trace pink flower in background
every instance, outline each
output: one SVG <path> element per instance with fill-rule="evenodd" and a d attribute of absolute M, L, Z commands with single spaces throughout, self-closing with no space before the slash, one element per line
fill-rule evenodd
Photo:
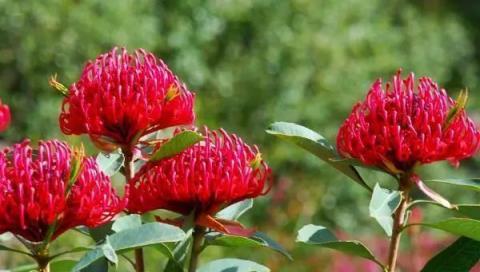
<path fill-rule="evenodd" d="M 400 250 L 398 262 L 398 271 L 406 272 L 421 271 L 428 261 L 444 248 L 454 241 L 451 237 L 444 237 L 440 238 L 428 233 L 421 233 L 419 232 L 408 236 L 410 239 L 410 247 Z M 356 257 L 346 255 L 342 253 L 334 252 L 332 255 L 331 261 L 327 268 L 317 271 L 362 272 L 381 272 L 382 270 L 374 262 Z M 364 241 L 380 260 L 387 259 L 388 243 L 380 237 L 366 237 L 359 240 Z M 471 269 L 471 272 L 480 272 L 480 263 Z"/>
<path fill-rule="evenodd" d="M 0 102 L 0 132 L 2 132 L 6 130 L 9 126 L 11 121 L 11 115 L 10 110 L 8 105 L 2 103 L 1 99 Z"/>
<path fill-rule="evenodd" d="M 54 239 L 67 230 L 81 225 L 95 227 L 109 221 L 124 208 L 125 204 L 116 194 L 111 186 L 110 179 L 98 167 L 94 158 L 85 158 L 72 151 L 69 146 L 62 142 L 54 140 L 41 141 L 36 149 L 32 148 L 28 140 L 18 144 L 16 144 L 10 149 L 4 149 L 0 154 L 0 233 L 9 232 L 22 237 L 30 241 L 37 242 L 44 240 L 50 227 L 55 223 L 55 229 L 51 238 Z M 68 183 L 76 176 L 73 184 Z"/>
<path fill-rule="evenodd" d="M 181 125 L 191 125 L 195 118 L 194 109 L 194 94 L 187 90 L 186 86 L 171 72 L 161 59 L 156 58 L 153 54 L 141 49 L 136 50 L 132 55 L 124 49 L 119 50 L 115 49 L 98 57 L 86 65 L 79 80 L 70 86 L 63 103 L 62 111 L 59 119 L 62 131 L 66 134 L 88 134 L 99 148 L 106 150 L 110 150 L 120 146 L 131 146 L 142 136 L 163 128 Z"/>
<path fill-rule="evenodd" d="M 408 171 L 418 164 L 425 164 L 437 161 L 446 160 L 457 166 L 460 160 L 470 157 L 478 150 L 480 133 L 462 107 L 456 107 L 456 102 L 446 94 L 445 90 L 438 87 L 437 83 L 426 77 L 421 78 L 416 83 L 413 72 L 406 78 L 402 80 L 400 70 L 387 85 L 383 88 L 381 80 L 377 80 L 371 87 L 364 102 L 355 105 L 351 114 L 340 128 L 337 138 L 337 147 L 340 154 L 344 156 L 357 159 L 367 165 L 374 165 L 391 172 L 400 171 Z"/>

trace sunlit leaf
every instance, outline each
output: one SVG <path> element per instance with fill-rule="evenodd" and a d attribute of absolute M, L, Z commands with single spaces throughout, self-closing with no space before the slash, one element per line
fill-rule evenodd
<path fill-rule="evenodd" d="M 401 199 L 401 195 L 399 191 L 392 191 L 379 187 L 381 186 L 377 183 L 374 188 L 372 196 L 370 201 L 369 210 L 370 216 L 376 219 L 376 220 L 384 230 L 388 236 L 392 236 L 393 220 L 392 215 L 395 211 L 400 203 Z"/>
<path fill-rule="evenodd" d="M 231 205 L 225 208 L 216 214 L 216 217 L 219 218 L 229 220 L 237 220 L 240 216 L 253 207 L 253 199 L 248 199 L 241 201 Z"/>
<path fill-rule="evenodd" d="M 347 240 L 338 240 L 326 227 L 310 224 L 301 228 L 298 233 L 297 237 L 297 241 L 311 245 L 316 245 L 322 247 L 333 249 L 344 253 L 349 255 L 361 257 L 373 261 L 383 268 L 383 265 L 379 262 L 368 248 L 359 241 Z"/>
<path fill-rule="evenodd" d="M 106 175 L 110 177 L 117 173 L 120 170 L 124 163 L 124 155 L 118 152 L 114 152 L 106 154 L 105 154 L 101 152 L 96 156 L 96 161 L 99 166 L 99 167 Z"/>
<path fill-rule="evenodd" d="M 193 131 L 184 131 L 177 134 L 173 137 L 164 143 L 162 145 L 152 156 L 149 161 L 157 161 L 166 158 L 174 156 L 180 153 L 184 150 L 197 143 L 203 140 L 205 138 L 200 134 Z"/>
<path fill-rule="evenodd" d="M 230 258 L 215 260 L 204 265 L 197 269 L 197 272 L 255 272 L 268 272 L 271 270 L 264 266 L 254 262 L 246 260 Z"/>
<path fill-rule="evenodd" d="M 136 228 L 141 226 L 142 224 L 142 220 L 140 215 L 136 214 L 132 214 L 130 215 L 122 216 L 115 220 L 112 226 L 112 230 L 115 232 L 120 232 L 127 229 Z"/>
<path fill-rule="evenodd" d="M 328 142 L 324 137 L 312 130 L 297 124 L 284 122 L 277 122 L 270 125 L 269 129 L 265 131 L 272 135 L 274 135 L 281 139 L 292 143 L 300 147 L 316 156 L 346 175 L 367 189 L 371 191 L 371 189 L 365 182 L 358 172 L 348 161 L 338 160 L 340 158 L 333 145 Z"/>
<path fill-rule="evenodd" d="M 101 249 L 103 254 L 108 261 L 116 265 L 118 264 L 118 257 L 115 251 L 115 250 L 110 243 L 109 240 L 108 235 L 105 243 L 101 245 Z"/>
<path fill-rule="evenodd" d="M 260 232 L 256 232 L 252 237 L 237 236 L 233 235 L 228 235 L 219 233 L 215 233 L 207 235 L 206 240 L 209 245 L 212 245 L 228 247 L 240 247 L 255 248 L 264 247 L 269 248 L 278 252 L 292 260 L 291 256 L 282 246 L 272 239 L 265 234 Z"/>
<path fill-rule="evenodd" d="M 116 253 L 129 251 L 137 248 L 161 243 L 181 241 L 185 237 L 185 233 L 179 228 L 171 225 L 159 223 L 148 223 L 138 227 L 126 229 L 120 232 L 112 234 L 108 236 L 109 243 Z M 95 261 L 105 256 L 102 246 L 101 244 L 100 246 L 86 253 L 84 257 L 77 263 L 74 270 L 79 271 Z"/>

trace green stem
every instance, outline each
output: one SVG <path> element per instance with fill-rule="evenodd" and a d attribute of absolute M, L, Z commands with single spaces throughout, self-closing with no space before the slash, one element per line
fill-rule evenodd
<path fill-rule="evenodd" d="M 127 184 L 134 176 L 135 175 L 134 170 L 134 162 L 133 155 L 131 151 L 131 148 L 123 148 L 122 151 L 125 157 L 125 163 L 124 172 L 126 179 Z M 135 268 L 136 272 L 144 272 L 145 270 L 144 259 L 143 248 L 138 248 L 134 250 L 135 258 Z"/>
<path fill-rule="evenodd" d="M 191 252 L 190 261 L 188 272 L 195 272 L 198 264 L 199 256 L 203 248 L 204 237 L 205 233 L 205 228 L 197 226 L 194 230 L 193 237 L 192 248 Z"/>
<path fill-rule="evenodd" d="M 389 253 L 387 269 L 388 272 L 393 272 L 395 271 L 402 231 L 406 223 L 405 221 L 407 208 L 409 204 L 410 198 L 410 174 L 404 174 L 400 179 L 400 186 L 399 186 L 402 196 L 399 206 L 395 212 L 393 216 L 394 221 L 393 224 L 392 234 L 389 249 Z"/>

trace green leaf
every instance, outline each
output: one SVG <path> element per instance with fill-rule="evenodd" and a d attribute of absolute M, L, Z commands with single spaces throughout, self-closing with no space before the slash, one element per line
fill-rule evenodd
<path fill-rule="evenodd" d="M 379 167 L 372 165 L 367 165 L 363 163 L 359 160 L 352 158 L 333 158 L 329 160 L 335 163 L 345 163 L 355 167 L 359 167 L 372 170 L 377 171 L 384 173 L 385 173 L 385 170 Z"/>
<path fill-rule="evenodd" d="M 253 199 L 248 199 L 241 201 L 231 205 L 225 208 L 217 213 L 215 217 L 228 220 L 237 220 L 240 216 L 253 207 Z"/>
<path fill-rule="evenodd" d="M 50 262 L 50 271 L 53 272 L 58 272 L 71 271 L 72 269 L 76 263 L 76 260 L 64 259 L 62 260 L 58 260 Z M 38 266 L 36 265 L 38 264 L 27 264 L 29 265 L 24 265 L 5 271 L 14 272 L 27 272 L 36 271 Z"/>
<path fill-rule="evenodd" d="M 50 264 L 50 271 L 53 272 L 71 271 L 75 265 L 76 263 L 76 261 L 75 260 L 67 259 L 62 259 L 64 260 L 52 261 Z"/>
<path fill-rule="evenodd" d="M 480 179 L 476 178 L 471 178 L 473 179 L 436 179 L 428 180 L 424 181 L 427 183 L 431 182 L 448 184 L 458 186 L 464 187 L 466 189 L 478 191 L 480 191 Z"/>
<path fill-rule="evenodd" d="M 480 259 L 480 241 L 473 240 L 465 237 L 461 237 L 452 244 L 432 258 L 428 262 L 425 266 L 421 271 L 424 272 L 436 272 L 440 271 L 445 272 L 468 272 Z"/>
<path fill-rule="evenodd" d="M 11 269 L 7 270 L 7 272 L 29 272 L 37 270 L 38 266 L 37 264 L 29 264 L 25 265 L 22 265 L 18 267 Z"/>
<path fill-rule="evenodd" d="M 16 249 L 15 249 L 1 245 L 0 246 L 0 251 L 9 251 L 25 255 L 31 256 L 32 255 L 28 252 Z"/>
<path fill-rule="evenodd" d="M 256 232 L 252 237 L 237 236 L 233 235 L 229 235 L 218 233 L 209 234 L 206 236 L 206 240 L 209 245 L 212 245 L 228 247 L 242 247 L 255 248 L 264 247 L 269 248 L 278 252 L 292 260 L 291 255 L 279 244 L 273 240 L 265 234 L 260 232 Z"/>
<path fill-rule="evenodd" d="M 94 249 L 94 246 L 81 246 L 79 247 L 75 247 L 75 248 L 64 251 L 51 256 L 51 259 L 54 259 L 67 254 L 82 252 Z"/>
<path fill-rule="evenodd" d="M 184 131 L 179 133 L 166 142 L 154 153 L 150 159 L 150 161 L 157 161 L 166 158 L 174 156 L 180 153 L 184 150 L 197 143 L 203 140 L 205 138 L 200 134 L 193 131 Z"/>
<path fill-rule="evenodd" d="M 86 267 L 82 269 L 81 268 L 81 272 L 108 272 L 109 266 L 108 260 L 104 257 L 101 258 L 93 262 Z M 72 269 L 68 271 L 74 271 L 74 268 L 72 268 Z"/>
<path fill-rule="evenodd" d="M 185 233 L 179 228 L 171 225 L 160 223 L 148 223 L 135 228 L 130 228 L 108 236 L 109 243 L 116 253 L 125 252 L 137 248 L 161 243 L 181 241 L 185 237 Z M 78 271 L 84 268 L 93 262 L 105 256 L 103 251 L 102 244 L 96 248 L 86 253 L 82 259 L 76 264 L 74 271 Z"/>
<path fill-rule="evenodd" d="M 468 89 L 463 89 L 465 90 L 461 90 L 455 102 L 455 105 L 451 108 L 447 114 L 446 120 L 445 121 L 443 130 L 445 131 L 452 123 L 463 111 L 465 108 L 468 98 Z"/>
<path fill-rule="evenodd" d="M 169 259 L 169 260 L 164 270 L 164 271 L 169 272 L 184 272 L 183 268 L 187 259 L 188 253 L 189 253 L 192 239 L 193 230 L 191 227 L 191 229 L 187 231 L 184 239 L 176 244 L 173 253 L 174 258 Z"/>
<path fill-rule="evenodd" d="M 256 239 L 260 240 L 264 244 L 270 248 L 277 251 L 282 254 L 284 255 L 291 260 L 293 260 L 292 256 L 279 244 L 264 233 L 263 232 L 259 232 L 257 231 L 253 236 L 254 239 Z"/>
<path fill-rule="evenodd" d="M 90 236 L 89 228 L 84 226 L 79 226 L 75 228 L 74 229 L 74 230 L 86 236 Z"/>
<path fill-rule="evenodd" d="M 372 253 L 368 248 L 358 241 L 346 240 L 338 240 L 326 227 L 310 224 L 301 228 L 298 233 L 297 241 L 312 245 L 316 245 L 327 248 L 333 249 L 347 254 L 364 258 L 373 261 L 383 268 L 383 265 L 376 259 Z"/>
<path fill-rule="evenodd" d="M 164 255 L 166 257 L 169 259 L 175 258 L 172 251 L 168 245 L 164 243 L 158 243 L 160 244 L 153 245 L 152 248 L 153 248 Z"/>
<path fill-rule="evenodd" d="M 108 235 L 106 238 L 106 242 L 100 246 L 103 254 L 108 261 L 116 265 L 118 264 L 118 257 L 115 251 L 115 250 L 110 243 L 109 239 Z"/>
<path fill-rule="evenodd" d="M 142 225 L 142 220 L 140 215 L 136 214 L 132 214 L 130 215 L 122 216 L 115 220 L 115 221 L 112 226 L 112 230 L 115 232 L 120 232 L 124 230 L 139 227 Z"/>
<path fill-rule="evenodd" d="M 96 161 L 99 166 L 99 167 L 106 175 L 110 177 L 117 173 L 120 170 L 124 163 L 124 155 L 118 152 L 114 152 L 106 154 L 105 154 L 101 152 L 96 156 Z"/>
<path fill-rule="evenodd" d="M 473 219 L 480 220 L 480 204 L 460 204 L 456 205 L 457 212 L 465 216 L 469 217 Z"/>
<path fill-rule="evenodd" d="M 434 223 L 421 223 L 411 224 L 407 226 L 417 225 L 421 225 L 445 231 L 459 236 L 464 236 L 476 240 L 480 240 L 480 221 L 472 219 L 466 218 L 449 218 L 449 219 L 442 221 Z"/>
<path fill-rule="evenodd" d="M 379 187 L 381 186 L 377 183 L 374 188 L 372 196 L 369 207 L 369 212 L 371 217 L 375 218 L 376 220 L 384 230 L 389 237 L 392 235 L 393 221 L 392 215 L 398 207 L 401 200 L 401 196 L 400 192 L 396 191 L 392 191 Z"/>
<path fill-rule="evenodd" d="M 272 123 L 266 132 L 276 136 L 283 140 L 290 142 L 313 154 L 346 175 L 359 184 L 370 191 L 372 190 L 365 182 L 358 172 L 348 161 L 338 160 L 340 158 L 335 149 L 323 136 L 307 128 L 294 123 L 280 122 Z"/>
<path fill-rule="evenodd" d="M 204 265 L 197 270 L 197 272 L 268 272 L 271 270 L 264 266 L 251 261 L 239 259 L 230 258 L 215 260 Z"/>
<path fill-rule="evenodd" d="M 454 204 L 452 210 L 455 211 L 458 216 L 465 216 L 473 219 L 480 220 L 480 204 Z M 429 200 L 419 199 L 421 200 L 416 200 L 411 202 L 409 205 L 409 209 L 414 206 L 420 204 L 428 204 L 438 206 L 443 208 L 445 206 L 443 206 L 437 202 Z"/>
<path fill-rule="evenodd" d="M 206 240 L 209 245 L 221 246 L 226 247 L 253 247 L 251 248 L 259 247 L 263 246 L 259 241 L 251 239 L 247 237 L 230 235 L 226 235 L 218 233 L 213 233 L 215 234 L 210 234 L 206 236 Z"/>
<path fill-rule="evenodd" d="M 106 236 L 114 233 L 113 229 L 112 231 L 113 222 L 111 221 L 95 228 L 89 228 L 89 231 L 90 235 L 94 241 L 98 243 L 104 241 Z"/>

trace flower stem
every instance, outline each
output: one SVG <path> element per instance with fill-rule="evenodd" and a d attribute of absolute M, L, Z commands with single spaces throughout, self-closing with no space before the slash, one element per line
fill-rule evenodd
<path fill-rule="evenodd" d="M 144 272 L 145 268 L 144 267 L 144 263 L 143 248 L 138 248 L 134 250 L 135 256 L 135 270 L 138 272 Z"/>
<path fill-rule="evenodd" d="M 401 235 L 402 230 L 406 223 L 405 218 L 406 211 L 410 200 L 410 175 L 406 174 L 401 176 L 400 183 L 400 189 L 402 196 L 399 206 L 395 212 L 393 216 L 394 221 L 393 224 L 392 234 L 389 249 L 389 253 L 387 271 L 390 272 L 394 272 L 396 268 L 396 264 L 397 260 Z"/>
<path fill-rule="evenodd" d="M 47 263 L 41 264 L 39 262 L 38 266 L 39 272 L 50 272 L 50 267 L 48 261 Z"/>
<path fill-rule="evenodd" d="M 134 176 L 135 175 L 134 170 L 134 162 L 133 155 L 130 148 L 123 148 L 122 151 L 125 157 L 125 163 L 124 172 L 127 182 L 128 183 Z M 144 260 L 143 248 L 138 248 L 134 250 L 135 258 L 135 271 L 138 272 L 143 272 L 145 271 Z"/>
<path fill-rule="evenodd" d="M 204 241 L 205 229 L 205 228 L 197 226 L 194 230 L 193 237 L 192 248 L 191 252 L 190 261 L 188 272 L 195 272 L 198 264 L 199 256 L 202 250 L 202 246 Z"/>
<path fill-rule="evenodd" d="M 51 259 L 49 257 L 48 253 L 48 249 L 45 249 L 45 250 L 38 254 L 39 255 L 34 255 L 34 259 L 35 259 L 38 265 L 38 271 L 41 272 L 50 272 L 50 267 L 49 263 Z"/>

